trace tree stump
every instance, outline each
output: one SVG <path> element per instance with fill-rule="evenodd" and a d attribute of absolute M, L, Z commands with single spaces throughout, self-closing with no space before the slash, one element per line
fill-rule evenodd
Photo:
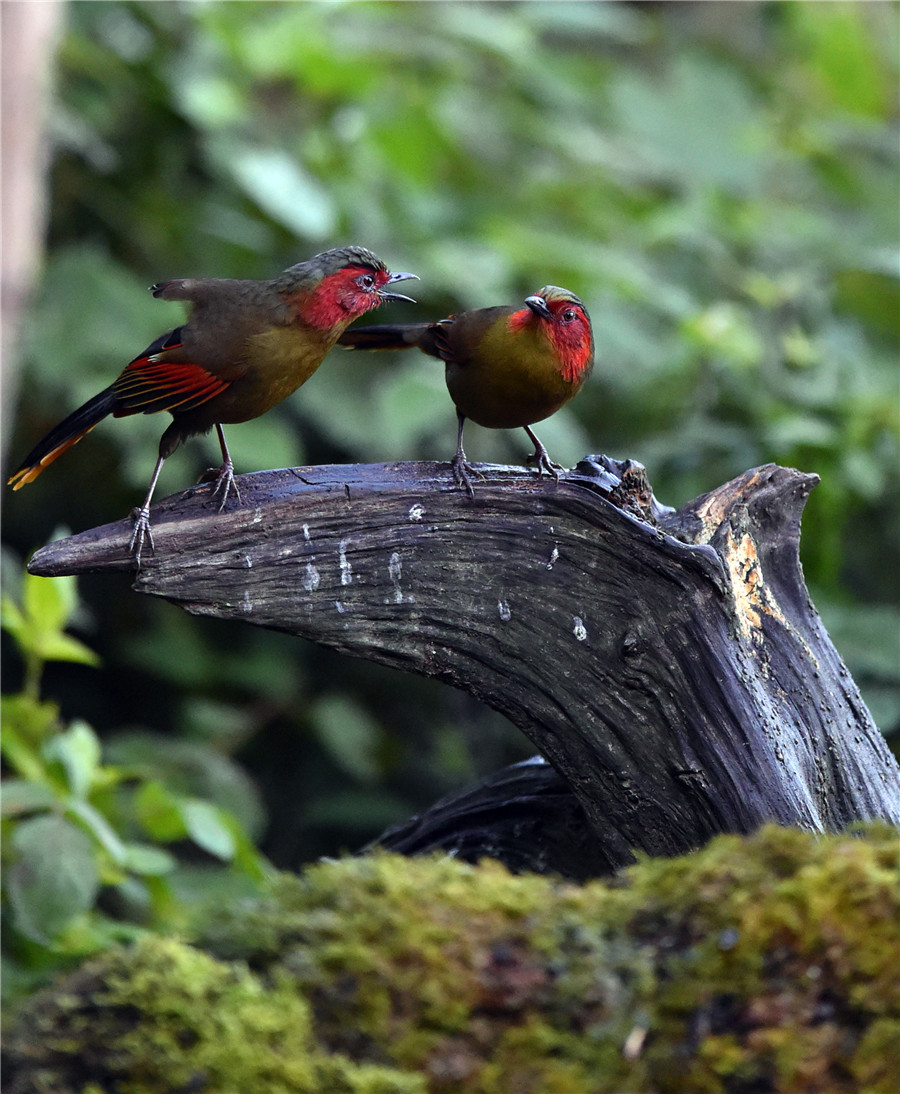
<path fill-rule="evenodd" d="M 589 456 L 557 483 L 516 468 L 489 468 L 473 499 L 451 487 L 447 464 L 324 466 L 245 475 L 239 481 L 243 502 L 218 515 L 204 485 L 165 499 L 152 512 L 155 552 L 144 558 L 133 588 L 168 600 L 195 614 L 235 619 L 300 635 L 341 651 L 444 680 L 493 706 L 526 733 L 576 796 L 596 851 L 611 870 L 632 860 L 634 851 L 670 856 L 697 847 L 716 832 L 751 832 L 767 820 L 817 831 L 840 830 L 856 821 L 877 818 L 900 824 L 900 773 L 814 609 L 803 580 L 798 553 L 800 514 L 817 477 L 772 465 L 756 468 L 675 511 L 656 503 L 641 465 Z M 128 551 L 130 523 L 123 520 L 49 545 L 35 554 L 29 569 L 42 576 L 134 569 Z"/>

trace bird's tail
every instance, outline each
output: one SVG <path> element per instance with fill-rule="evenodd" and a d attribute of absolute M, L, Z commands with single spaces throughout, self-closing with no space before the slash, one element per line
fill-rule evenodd
<path fill-rule="evenodd" d="M 110 386 L 74 412 L 59 424 L 34 447 L 8 482 L 16 490 L 36 479 L 44 469 L 78 441 L 114 410 L 116 403 L 115 387 Z"/>
<path fill-rule="evenodd" d="M 352 349 L 385 350 L 400 350 L 422 345 L 432 324 L 418 324 L 394 325 L 389 324 L 381 325 L 360 326 L 346 330 L 338 339 L 339 344 Z"/>

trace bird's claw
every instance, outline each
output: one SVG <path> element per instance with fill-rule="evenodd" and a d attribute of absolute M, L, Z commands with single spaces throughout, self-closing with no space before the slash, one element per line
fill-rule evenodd
<path fill-rule="evenodd" d="M 551 460 L 545 447 L 542 445 L 534 451 L 528 458 L 528 462 L 536 466 L 538 478 L 542 478 L 545 471 L 558 483 L 560 479 L 560 475 L 565 469 L 562 465 L 558 464 Z"/>
<path fill-rule="evenodd" d="M 129 548 L 130 552 L 133 556 L 136 568 L 139 572 L 141 566 L 141 554 L 145 545 L 150 548 L 151 553 L 155 552 L 155 547 L 150 522 L 149 506 L 136 508 L 132 511 L 133 527 Z"/>
<path fill-rule="evenodd" d="M 485 478 L 484 474 L 467 461 L 464 454 L 458 453 L 454 458 L 451 465 L 454 481 L 457 488 L 466 490 L 469 496 L 474 498 L 475 492 L 472 477 L 484 482 Z"/>
<path fill-rule="evenodd" d="M 219 501 L 218 512 L 224 511 L 229 495 L 232 491 L 240 504 L 242 499 L 234 474 L 234 467 L 232 461 L 226 461 L 220 469 L 212 468 L 207 470 L 201 479 L 202 483 L 208 481 L 213 483 L 210 495 L 213 501 Z"/>

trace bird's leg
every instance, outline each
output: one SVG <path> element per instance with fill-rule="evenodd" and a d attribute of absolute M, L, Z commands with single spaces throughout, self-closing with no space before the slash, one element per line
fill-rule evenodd
<path fill-rule="evenodd" d="M 564 470 L 563 466 L 552 461 L 545 447 L 534 432 L 529 426 L 524 426 L 525 430 L 535 447 L 533 455 L 529 457 L 529 462 L 536 462 L 539 479 L 546 470 L 558 482 L 560 477 L 560 473 Z"/>
<path fill-rule="evenodd" d="M 134 558 L 136 569 L 140 571 L 141 553 L 145 543 L 152 553 L 155 549 L 150 522 L 150 504 L 165 458 L 161 453 L 158 458 L 145 500 L 142 506 L 132 511 L 133 529 L 129 549 Z"/>
<path fill-rule="evenodd" d="M 458 437 L 457 450 L 451 464 L 454 480 L 457 487 L 466 490 L 470 497 L 474 497 L 474 488 L 470 476 L 474 476 L 483 481 L 485 476 L 467 461 L 463 448 L 462 441 L 465 416 L 458 410 Z"/>
<path fill-rule="evenodd" d="M 233 491 L 239 503 L 241 502 L 241 495 L 234 476 L 234 465 L 229 453 L 221 424 L 216 423 L 215 427 L 219 441 L 223 460 L 222 468 L 206 473 L 210 476 L 215 473 L 215 479 L 211 494 L 212 499 L 220 501 L 218 512 L 224 511 L 227 502 L 229 493 Z"/>

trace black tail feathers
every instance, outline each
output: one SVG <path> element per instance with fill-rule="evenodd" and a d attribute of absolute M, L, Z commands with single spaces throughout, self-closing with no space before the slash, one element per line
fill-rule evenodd
<path fill-rule="evenodd" d="M 354 349 L 383 350 L 401 350 L 417 346 L 423 349 L 422 342 L 432 324 L 418 324 L 396 325 L 386 324 L 356 327 L 346 330 L 338 340 L 338 344 Z"/>
<path fill-rule="evenodd" d="M 110 386 L 71 414 L 47 434 L 32 450 L 8 481 L 17 490 L 34 480 L 42 471 L 106 417 L 114 411 L 116 403 L 115 387 Z"/>

